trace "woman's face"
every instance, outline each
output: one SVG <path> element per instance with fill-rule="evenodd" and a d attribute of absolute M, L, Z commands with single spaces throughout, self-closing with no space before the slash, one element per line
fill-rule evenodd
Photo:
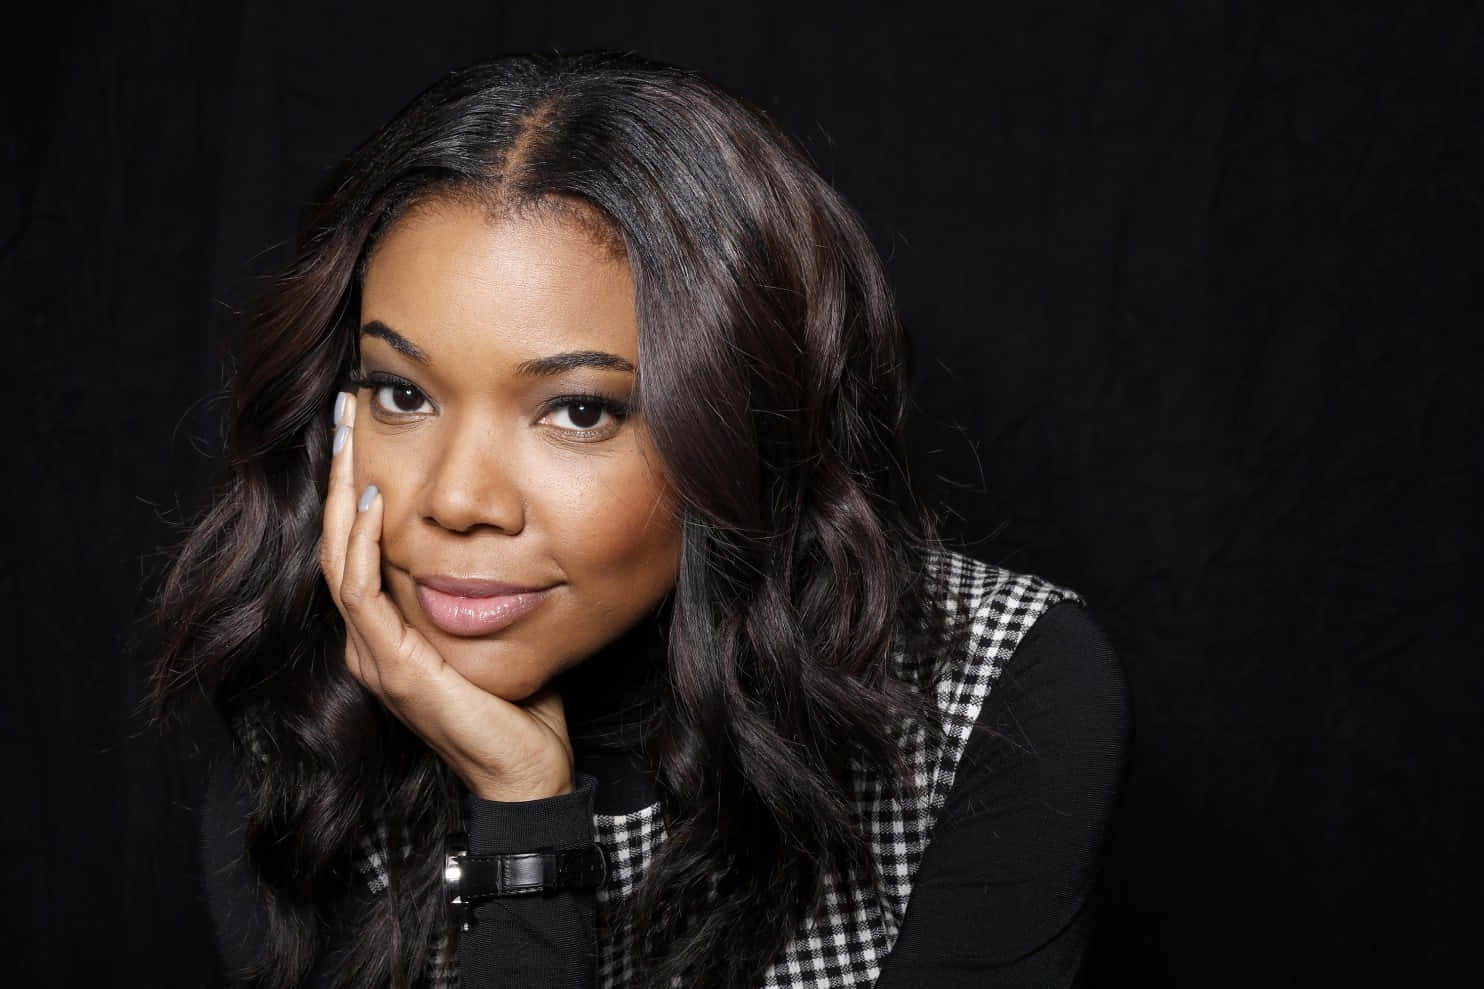
<path fill-rule="evenodd" d="M 625 415 L 639 361 L 634 291 L 628 265 L 581 226 L 552 212 L 493 221 L 478 207 L 442 202 L 413 211 L 395 224 L 375 249 L 363 284 L 360 335 L 362 385 L 356 405 L 354 459 L 357 491 L 375 483 L 384 495 L 383 585 L 406 619 L 467 679 L 494 695 L 517 702 L 617 637 L 658 603 L 675 581 L 680 545 L 678 515 L 640 417 Z M 490 581 L 547 591 L 537 595 L 501 600 Z M 517 601 L 529 607 L 510 623 L 507 607 Z"/>

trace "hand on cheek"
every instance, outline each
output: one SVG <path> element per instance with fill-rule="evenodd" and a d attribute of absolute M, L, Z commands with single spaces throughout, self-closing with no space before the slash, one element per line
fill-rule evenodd
<path fill-rule="evenodd" d="M 492 800 L 531 800 L 572 791 L 572 757 L 560 696 L 546 688 L 518 706 L 480 690 L 450 666 L 423 635 L 407 624 L 382 587 L 380 543 L 385 503 L 376 483 L 366 483 L 356 470 L 354 447 L 355 396 L 347 394 L 335 404 L 339 415 L 322 531 L 321 566 L 333 598 L 346 624 L 346 663 L 351 674 L 443 758 L 477 796 Z"/>

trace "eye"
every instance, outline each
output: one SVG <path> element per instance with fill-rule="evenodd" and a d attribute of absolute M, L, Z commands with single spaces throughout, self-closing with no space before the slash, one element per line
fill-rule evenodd
<path fill-rule="evenodd" d="M 372 393 L 371 407 L 373 412 L 388 415 L 410 415 L 434 411 L 430 401 L 418 387 L 403 379 L 380 372 L 373 372 L 365 375 L 353 374 L 350 381 L 355 387 L 369 389 Z"/>
<path fill-rule="evenodd" d="M 374 391 L 374 402 L 386 411 L 407 414 L 432 411 L 430 403 L 419 389 L 405 382 L 392 384 L 380 384 Z"/>
<path fill-rule="evenodd" d="M 627 416 L 627 407 L 622 403 L 594 395 L 580 395 L 560 397 L 548 405 L 549 411 L 544 418 L 563 431 L 579 434 L 586 438 L 594 436 L 604 438 L 617 430 Z"/>

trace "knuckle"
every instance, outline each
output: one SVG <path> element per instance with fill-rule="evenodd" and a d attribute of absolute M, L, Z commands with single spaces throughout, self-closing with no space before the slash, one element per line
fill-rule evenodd
<path fill-rule="evenodd" d="M 404 641 L 388 651 L 386 658 L 377 660 L 377 672 L 385 696 L 391 701 L 402 706 L 414 700 L 420 691 L 422 678 L 415 658 Z"/>
<path fill-rule="evenodd" d="M 411 680 L 396 663 L 377 664 L 377 674 L 381 692 L 387 701 L 397 705 L 405 704 L 412 696 L 413 692 Z"/>
<path fill-rule="evenodd" d="M 405 630 L 398 644 L 396 650 L 397 661 L 402 667 L 410 670 L 416 668 L 418 660 L 417 645 L 410 635 Z"/>
<path fill-rule="evenodd" d="M 360 610 L 369 598 L 367 587 L 359 582 L 347 579 L 343 581 L 340 590 L 341 603 L 346 610 L 352 612 Z"/>

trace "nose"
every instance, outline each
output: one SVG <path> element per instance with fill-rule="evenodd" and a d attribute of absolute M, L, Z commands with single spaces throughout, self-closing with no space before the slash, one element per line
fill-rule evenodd
<path fill-rule="evenodd" d="M 425 491 L 425 517 L 445 529 L 460 533 L 486 526 L 511 534 L 517 533 L 524 527 L 525 505 L 512 445 L 491 422 L 472 419 L 462 422 L 450 422 L 446 427 L 446 439 L 440 448 L 435 468 L 431 471 Z"/>

